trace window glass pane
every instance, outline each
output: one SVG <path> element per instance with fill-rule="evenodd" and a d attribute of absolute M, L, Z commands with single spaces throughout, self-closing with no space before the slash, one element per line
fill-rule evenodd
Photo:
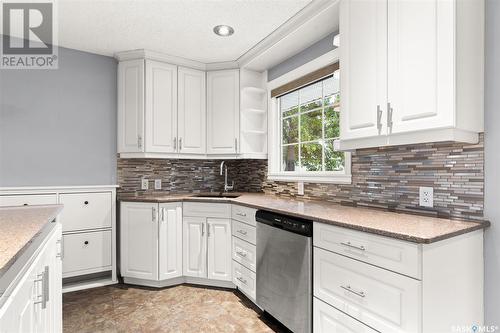
<path fill-rule="evenodd" d="M 322 81 L 315 83 L 305 87 L 299 90 L 300 94 L 301 112 L 303 112 L 321 107 L 322 91 Z"/>
<path fill-rule="evenodd" d="M 299 109 L 297 105 L 296 107 L 294 107 L 288 110 L 284 111 L 283 112 L 282 117 L 286 117 L 290 116 L 295 115 L 297 114 Z"/>
<path fill-rule="evenodd" d="M 328 96 L 336 94 L 339 92 L 339 72 L 338 70 L 334 72 L 333 76 L 328 78 L 323 81 L 324 83 L 324 96 Z"/>
<path fill-rule="evenodd" d="M 298 116 L 294 116 L 292 117 L 283 119 L 282 124 L 282 142 L 283 144 L 294 143 L 298 143 Z"/>
<path fill-rule="evenodd" d="M 318 143 L 309 143 L 301 145 L 301 171 L 322 171 L 322 145 Z"/>
<path fill-rule="evenodd" d="M 294 91 L 294 92 L 289 93 L 280 97 L 280 108 L 282 112 L 298 106 L 299 102 L 298 101 L 298 91 Z"/>
<path fill-rule="evenodd" d="M 285 171 L 295 171 L 298 167 L 299 160 L 298 155 L 298 145 L 291 145 L 287 146 L 283 146 L 282 149 L 282 170 Z"/>
<path fill-rule="evenodd" d="M 329 107 L 325 108 L 325 138 L 335 138 L 339 137 L 339 126 L 340 116 L 339 112 L 335 111 L 333 107 Z"/>
<path fill-rule="evenodd" d="M 340 171 L 344 170 L 345 160 L 345 153 L 341 152 L 334 151 L 333 146 L 333 140 L 328 140 L 325 144 L 325 171 Z"/>
<path fill-rule="evenodd" d="M 301 135 L 301 142 L 309 141 L 318 140 L 322 138 L 322 113 L 321 109 L 316 111 L 309 112 L 301 115 L 301 129 L 300 127 Z"/>

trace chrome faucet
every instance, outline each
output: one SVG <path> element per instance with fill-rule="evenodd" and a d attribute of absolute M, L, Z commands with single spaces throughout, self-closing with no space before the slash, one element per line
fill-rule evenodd
<path fill-rule="evenodd" d="M 227 192 L 233 190 L 234 186 L 234 182 L 233 180 L 231 185 L 228 185 L 228 168 L 226 164 L 225 166 L 225 161 L 222 161 L 220 165 L 220 175 L 223 175 L 223 171 L 225 176 L 224 188 L 224 192 Z"/>

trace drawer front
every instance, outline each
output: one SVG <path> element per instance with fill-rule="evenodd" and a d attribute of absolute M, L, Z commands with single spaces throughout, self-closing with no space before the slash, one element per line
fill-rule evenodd
<path fill-rule="evenodd" d="M 0 206 L 13 206 L 34 205 L 40 205 L 57 204 L 57 194 L 38 194 L 36 195 L 16 195 L 0 196 Z"/>
<path fill-rule="evenodd" d="M 319 248 L 314 248 L 314 296 L 320 299 L 377 330 L 384 332 L 420 332 L 421 310 L 421 282 L 417 280 L 345 257 Z"/>
<path fill-rule="evenodd" d="M 255 301 L 256 297 L 256 277 L 255 273 L 244 267 L 244 266 L 233 260 L 233 270 L 232 274 L 233 278 L 233 283 L 242 291 L 254 301 Z"/>
<path fill-rule="evenodd" d="M 320 247 L 324 249 L 387 269 L 419 279 L 421 279 L 421 249 L 419 245 L 385 237 L 370 234 L 339 227 L 315 222 L 313 228 L 314 238 L 313 236 L 314 246 Z"/>
<path fill-rule="evenodd" d="M 256 227 L 251 226 L 247 224 L 234 220 L 232 220 L 232 232 L 233 236 L 235 236 L 248 242 L 254 245 L 256 245 Z"/>
<path fill-rule="evenodd" d="M 104 231 L 81 233 L 63 235 L 63 277 L 69 277 L 84 274 L 94 273 L 111 269 L 112 262 L 111 258 L 112 240 L 110 230 Z"/>
<path fill-rule="evenodd" d="M 254 272 L 256 271 L 256 246 L 247 242 L 243 241 L 236 237 L 232 237 L 232 258 L 247 268 Z"/>
<path fill-rule="evenodd" d="M 231 204 L 213 203 L 187 202 L 184 202 L 183 205 L 183 215 L 193 217 L 211 217 L 230 218 L 231 214 Z"/>
<path fill-rule="evenodd" d="M 352 318 L 324 302 L 314 297 L 313 300 L 313 323 L 314 333 L 374 333 L 378 332 L 371 328 Z"/>
<path fill-rule="evenodd" d="M 232 205 L 232 219 L 234 219 L 251 225 L 255 227 L 256 225 L 255 215 L 257 210 L 253 208 L 246 207 L 244 206 Z"/>
<path fill-rule="evenodd" d="M 65 206 L 60 215 L 60 220 L 63 227 L 63 231 L 69 231 L 82 230 L 111 227 L 112 221 L 112 194 L 109 192 L 104 192 L 100 193 L 70 193 L 60 194 L 60 202 Z"/>

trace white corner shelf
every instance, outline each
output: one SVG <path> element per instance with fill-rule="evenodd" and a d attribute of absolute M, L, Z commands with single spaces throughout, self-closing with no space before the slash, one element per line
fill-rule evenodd
<path fill-rule="evenodd" d="M 247 108 L 243 109 L 243 112 L 252 113 L 262 114 L 266 114 L 266 110 L 254 108 Z"/>
<path fill-rule="evenodd" d="M 243 87 L 242 90 L 244 92 L 259 94 L 265 94 L 266 92 L 266 90 L 262 88 L 250 86 L 246 86 L 248 87 Z"/>
<path fill-rule="evenodd" d="M 254 135 L 265 135 L 266 133 L 266 131 L 262 130 L 243 130 L 244 135 L 245 134 Z"/>

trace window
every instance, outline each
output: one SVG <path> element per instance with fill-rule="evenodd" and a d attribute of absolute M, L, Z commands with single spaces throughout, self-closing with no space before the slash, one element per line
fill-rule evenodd
<path fill-rule="evenodd" d="M 330 76 L 291 92 L 277 98 L 279 107 L 280 118 L 281 148 L 281 172 L 291 172 L 306 173 L 311 171 L 318 172 L 335 172 L 344 173 L 346 160 L 345 153 L 334 151 L 334 140 L 339 137 L 339 129 L 340 113 L 339 104 L 340 100 L 339 89 L 339 71 L 337 70 Z"/>

